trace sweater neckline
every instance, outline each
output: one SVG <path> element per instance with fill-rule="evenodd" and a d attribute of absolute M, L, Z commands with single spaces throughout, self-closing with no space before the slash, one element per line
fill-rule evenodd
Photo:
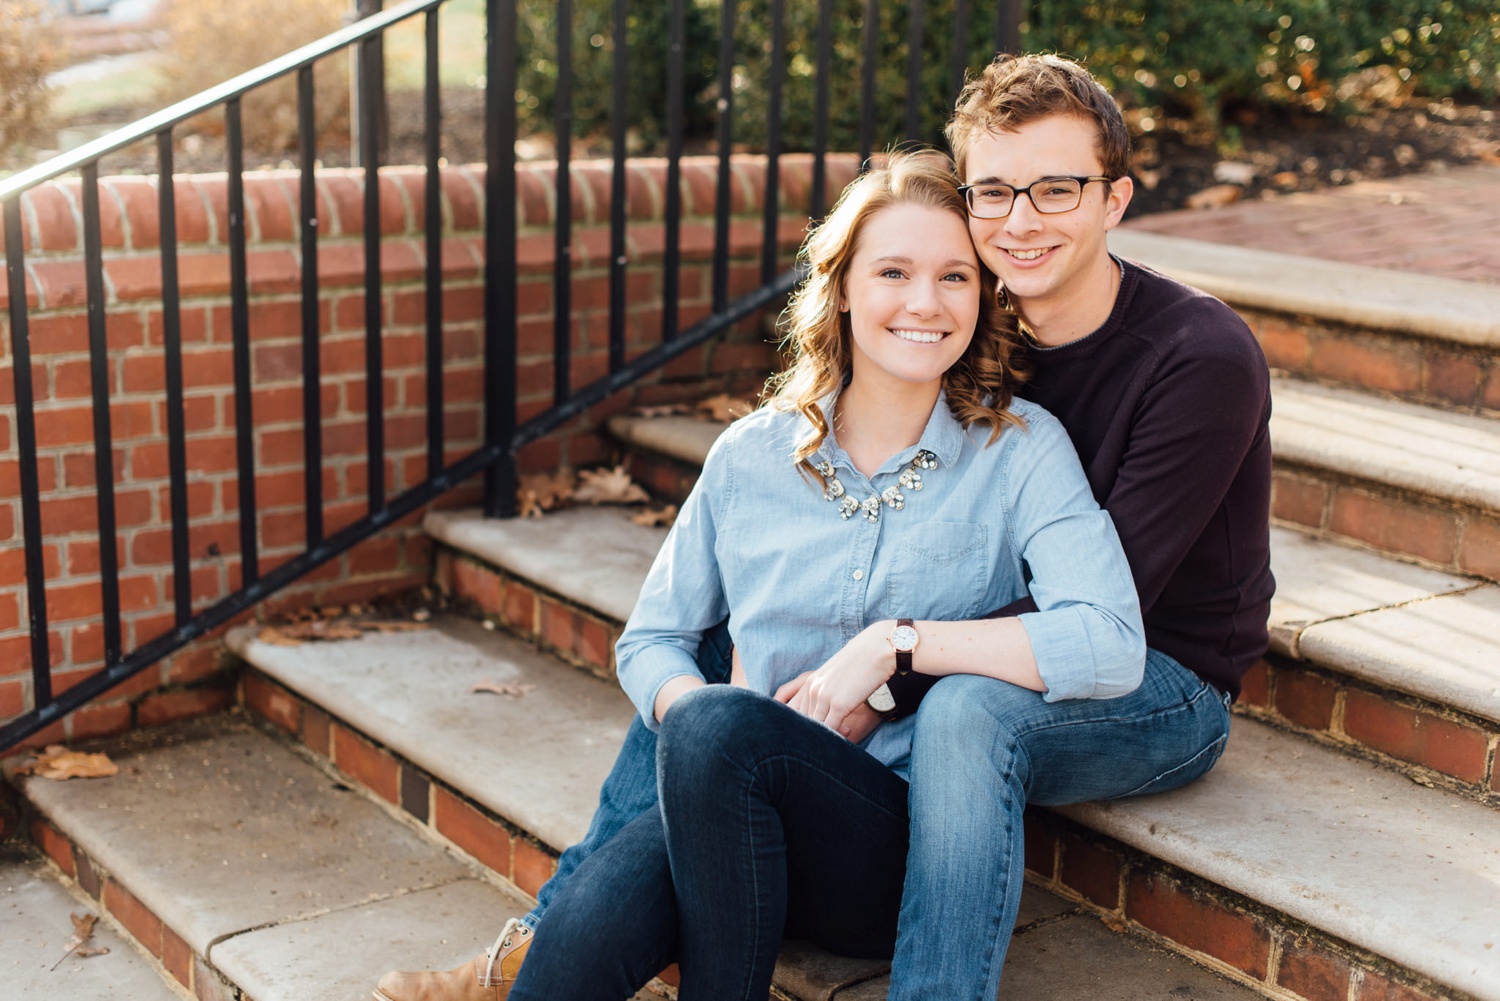
<path fill-rule="evenodd" d="M 1089 334 L 1065 344 L 1049 347 L 1033 343 L 1028 344 L 1027 349 L 1029 355 L 1051 359 L 1063 358 L 1073 354 L 1087 353 L 1106 340 L 1121 327 L 1135 290 L 1139 273 L 1135 266 L 1114 254 L 1109 255 L 1120 269 L 1120 282 L 1110 314 L 1102 324 Z"/>

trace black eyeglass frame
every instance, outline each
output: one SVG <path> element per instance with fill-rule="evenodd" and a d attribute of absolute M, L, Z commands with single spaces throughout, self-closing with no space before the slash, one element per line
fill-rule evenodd
<path fill-rule="evenodd" d="M 1077 209 L 1081 203 L 1084 189 L 1088 183 L 1099 181 L 1111 185 L 1115 179 L 1104 175 L 1054 175 L 1037 179 L 1030 184 L 1020 188 L 997 182 L 984 182 L 961 185 L 957 189 L 964 199 L 966 207 L 970 215 L 976 218 L 995 219 L 1004 219 L 1010 215 L 1021 195 L 1025 194 L 1035 210 L 1040 214 L 1063 214 Z M 1061 180 L 1070 180 L 1079 183 L 1078 199 L 1071 207 L 1064 209 L 1048 210 L 1040 207 L 1030 193 L 1032 188 L 1038 185 Z M 1012 191 L 1011 207 L 1001 215 L 983 216 L 976 212 L 970 193 L 976 187 L 1007 187 Z"/>

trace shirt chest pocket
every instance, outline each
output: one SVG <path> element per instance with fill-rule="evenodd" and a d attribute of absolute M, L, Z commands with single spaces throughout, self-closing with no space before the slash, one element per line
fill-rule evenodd
<path fill-rule="evenodd" d="M 966 523 L 929 523 L 923 526 L 921 537 L 901 541 L 895 546 L 892 554 L 883 611 L 886 618 L 908 617 L 941 620 L 959 620 L 975 618 L 991 609 L 984 608 L 991 572 L 988 542 L 988 525 Z"/>

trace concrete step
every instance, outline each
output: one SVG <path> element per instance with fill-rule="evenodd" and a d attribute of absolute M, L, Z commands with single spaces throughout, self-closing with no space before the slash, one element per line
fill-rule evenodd
<path fill-rule="evenodd" d="M 1500 580 L 1500 419 L 1460 414 L 1286 378 L 1275 378 L 1271 427 L 1275 456 L 1273 514 L 1278 519 L 1363 546 L 1459 572 Z M 632 476 L 658 495 L 678 502 L 686 496 L 721 425 L 685 416 L 645 418 L 620 414 L 609 419 L 609 430 L 626 449 Z"/>
<path fill-rule="evenodd" d="M 1106 921 L 1178 950 L 1248 987 L 1309 1001 L 1346 1001 L 1350 987 L 1392 985 L 1390 997 L 1500 999 L 1500 955 L 1494 954 L 1492 915 L 1500 905 L 1500 826 L 1486 806 L 1321 747 L 1251 719 L 1240 719 L 1226 759 L 1208 780 L 1176 794 L 1030 817 L 1027 865 L 1052 890 Z M 296 647 L 261 644 L 247 630 L 231 634 L 231 644 L 252 666 L 243 679 L 248 706 L 329 756 L 336 767 L 421 825 L 526 888 L 550 876 L 554 854 L 585 829 L 599 782 L 632 710 L 613 685 L 561 667 L 519 641 L 463 620 L 441 619 L 427 632 Z M 882 968 L 792 953 L 777 981 L 792 997 L 833 996 L 807 985 L 861 982 L 876 992 Z M 517 685 L 519 698 L 469 692 L 485 678 Z M 1056 935 L 1096 935 L 1079 924 Z M 571 735 L 565 716 L 576 705 Z"/>
<path fill-rule="evenodd" d="M 1500 587 L 1490 582 L 1415 566 L 1374 553 L 1342 546 L 1287 528 L 1272 528 L 1272 559 L 1279 590 L 1271 614 L 1271 654 L 1247 678 L 1240 709 L 1435 784 L 1500 806 L 1500 640 Z M 539 520 L 487 521 L 476 511 L 436 512 L 424 523 L 439 544 L 439 585 L 497 624 L 602 677 L 613 676 L 612 649 L 666 530 L 634 526 L 620 509 L 601 508 L 561 511 Z"/>
<path fill-rule="evenodd" d="M 124 1001 L 179 1001 L 186 996 L 174 982 L 169 983 L 159 965 L 136 949 L 107 914 L 96 926 L 87 948 L 108 950 L 105 954 L 83 957 L 67 954 L 67 943 L 74 930 L 70 915 L 98 914 L 98 904 L 80 891 L 76 882 L 48 863 L 35 849 L 16 841 L 0 845 L 0 906 L 5 934 L 0 937 L 0 978 L 7 1001 L 57 1001 L 61 999 L 120 999 Z"/>
<path fill-rule="evenodd" d="M 106 748 L 121 769 L 113 778 L 54 782 L 34 777 L 17 780 L 30 812 L 33 838 L 90 899 L 166 969 L 187 995 L 208 1001 L 301 1001 L 308 998 L 367 998 L 375 979 L 398 957 L 416 967 L 451 968 L 489 945 L 505 917 L 525 912 L 529 902 L 493 878 L 255 726 L 241 713 L 136 733 Z M 153 997 L 123 990 L 124 980 L 113 993 L 45 994 L 49 997 Z"/>
<path fill-rule="evenodd" d="M 553 872 L 559 851 L 581 838 L 633 710 L 615 685 L 560 666 L 513 637 L 490 631 L 467 619 L 443 617 L 428 631 L 361 640 L 287 647 L 260 643 L 249 629 L 230 633 L 230 646 L 251 664 L 243 679 L 245 701 L 252 710 L 308 746 L 440 842 L 452 845 L 531 894 Z M 1093 986 L 1111 970 L 1128 997 L 1163 1000 L 1184 996 L 1249 1000 L 1255 994 L 1210 972 L 1105 931 L 1084 907 L 1039 890 L 1028 890 L 1006 977 L 1036 987 L 1021 995 L 1043 999 L 1094 996 Z M 797 1001 L 884 997 L 885 963 L 840 959 L 800 942 L 785 949 L 777 973 L 778 990 Z M 1078 968 L 1058 972 L 1052 957 L 1063 944 L 1086 951 Z M 484 679 L 510 684 L 525 693 L 516 697 L 470 692 Z"/>
<path fill-rule="evenodd" d="M 1233 306 L 1256 334 L 1272 367 L 1294 375 L 1397 396 L 1417 402 L 1470 411 L 1500 411 L 1500 286 L 1296 256 L 1151 233 L 1126 227 L 1112 231 L 1108 241 L 1113 252 L 1139 261 L 1215 295 Z"/>
<path fill-rule="evenodd" d="M 1274 383 L 1271 429 L 1276 466 L 1272 511 L 1276 518 L 1369 547 L 1444 568 L 1500 580 L 1500 420 L 1452 413 L 1335 388 L 1277 378 Z"/>

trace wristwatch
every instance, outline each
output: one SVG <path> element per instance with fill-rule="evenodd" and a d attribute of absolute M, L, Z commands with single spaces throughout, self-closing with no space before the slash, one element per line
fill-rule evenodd
<path fill-rule="evenodd" d="M 866 703 L 870 708 L 884 717 L 895 709 L 896 701 L 889 688 L 888 684 L 883 683 L 867 698 Z"/>
<path fill-rule="evenodd" d="M 895 652 L 895 674 L 903 676 L 912 672 L 912 653 L 919 644 L 919 636 L 911 618 L 901 618 L 887 637 L 889 643 Z"/>

